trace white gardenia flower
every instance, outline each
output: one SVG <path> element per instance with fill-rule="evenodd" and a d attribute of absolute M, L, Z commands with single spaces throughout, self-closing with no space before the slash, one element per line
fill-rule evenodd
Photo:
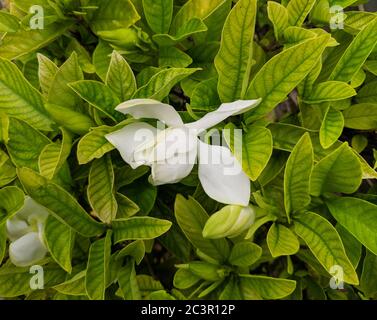
<path fill-rule="evenodd" d="M 49 213 L 45 208 L 37 203 L 31 198 L 26 196 L 24 205 L 20 211 L 6 222 L 7 235 L 11 243 L 9 247 L 9 256 L 12 263 L 19 267 L 24 267 L 32 265 L 44 258 L 47 252 L 47 249 L 43 240 L 43 232 L 44 224 Z"/>
<path fill-rule="evenodd" d="M 160 129 L 143 122 L 132 123 L 120 130 L 106 135 L 107 140 L 118 149 L 123 159 L 134 169 L 142 165 L 151 166 L 151 173 L 150 180 L 152 184 L 159 185 L 179 182 L 190 174 L 198 157 L 198 175 L 204 190 L 210 197 L 221 203 L 248 206 L 250 197 L 250 181 L 246 174 L 242 171 L 242 167 L 232 154 L 228 147 L 217 145 L 210 145 L 199 140 L 199 135 L 231 116 L 238 115 L 250 110 L 259 104 L 261 100 L 241 100 L 230 103 L 224 103 L 217 110 L 207 114 L 196 122 L 185 124 L 176 110 L 171 106 L 152 99 L 135 99 L 120 104 L 115 110 L 132 116 L 136 119 L 147 118 L 157 119 L 168 127 Z"/>

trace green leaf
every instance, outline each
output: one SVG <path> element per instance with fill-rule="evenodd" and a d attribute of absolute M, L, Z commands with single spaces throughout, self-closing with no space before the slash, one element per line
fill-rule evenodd
<path fill-rule="evenodd" d="M 71 261 L 72 259 L 72 251 L 74 243 L 74 233 L 72 229 L 58 220 L 54 216 L 50 215 L 47 219 L 45 223 L 44 230 L 44 239 L 48 249 L 51 255 L 54 259 L 63 269 L 69 273 L 71 273 L 72 269 Z"/>
<path fill-rule="evenodd" d="M 0 224 L 0 264 L 2 264 L 3 260 L 4 259 L 7 247 L 7 235 L 6 224 Z"/>
<path fill-rule="evenodd" d="M 377 129 L 377 103 L 363 103 L 359 104 L 353 105 L 342 112 L 345 120 L 345 127 L 353 129 L 366 130 L 372 130 Z"/>
<path fill-rule="evenodd" d="M 8 219 L 9 219 L 15 214 L 23 207 L 24 203 L 24 194 L 21 189 L 16 187 L 11 186 L 0 189 L 0 226 Z"/>
<path fill-rule="evenodd" d="M 253 42 L 255 25 L 257 8 L 257 0 L 239 0 L 232 9 L 225 22 L 223 30 L 220 49 L 214 61 L 219 76 L 218 81 L 218 90 L 220 98 L 222 102 L 230 102 L 243 98 L 246 92 L 250 79 L 250 73 L 253 62 Z"/>
<path fill-rule="evenodd" d="M 360 199 L 347 197 L 342 197 L 340 198 L 335 198 L 327 201 L 326 203 L 331 213 L 338 222 L 361 242 L 366 247 L 375 254 L 377 254 L 377 240 L 376 236 L 377 228 L 377 206 L 369 202 Z"/>
<path fill-rule="evenodd" d="M 123 115 L 114 109 L 120 104 L 120 100 L 110 88 L 100 82 L 96 81 L 88 80 L 83 80 L 68 84 L 70 85 L 68 86 L 73 89 L 80 97 L 92 105 L 97 109 L 114 121 L 120 121 L 124 119 Z"/>
<path fill-rule="evenodd" d="M 141 294 L 139 286 L 136 275 L 135 267 L 134 262 L 135 261 L 131 260 L 126 264 L 126 266 L 121 269 L 118 275 L 118 280 L 121 292 L 125 300 L 140 300 L 141 298 Z"/>
<path fill-rule="evenodd" d="M 252 265 L 259 260 L 262 255 L 262 248 L 252 242 L 246 241 L 236 243 L 232 249 L 229 259 L 229 263 L 236 266 L 243 267 L 248 267 Z"/>
<path fill-rule="evenodd" d="M 20 20 L 15 16 L 5 11 L 0 11 L 0 32 L 17 32 L 20 28 Z"/>
<path fill-rule="evenodd" d="M 273 24 L 275 37 L 278 41 L 280 39 L 283 33 L 288 27 L 289 26 L 288 21 L 288 12 L 286 8 L 284 6 L 277 2 L 273 1 L 268 1 L 267 4 L 267 9 L 268 17 L 272 23 Z"/>
<path fill-rule="evenodd" d="M 124 195 L 120 193 L 116 193 L 116 198 L 118 205 L 117 218 L 128 218 L 133 216 L 140 211 L 140 209 L 138 205 L 134 202 Z"/>
<path fill-rule="evenodd" d="M 93 6 L 98 6 L 98 9 L 94 11 L 90 19 L 90 25 L 92 29 L 96 32 L 104 30 L 112 30 L 122 28 L 127 28 L 135 24 L 140 18 L 140 17 L 131 0 L 109 0 L 105 3 L 101 0 L 94 0 L 89 4 Z"/>
<path fill-rule="evenodd" d="M 314 196 L 319 196 L 327 192 L 352 193 L 358 190 L 362 180 L 362 172 L 359 160 L 356 155 L 352 152 L 347 143 L 345 143 L 320 161 L 315 165 L 311 176 L 310 187 L 310 193 Z"/>
<path fill-rule="evenodd" d="M 340 266 L 343 270 L 343 275 L 344 279 L 336 277 L 339 275 L 333 275 L 339 280 L 351 284 L 358 285 L 359 283 L 358 277 L 356 272 L 349 260 L 347 256 L 341 239 L 335 228 L 331 224 L 331 223 L 321 216 L 314 213 L 306 213 L 295 218 L 294 229 L 298 236 L 303 239 L 314 255 L 330 275 L 332 273 L 332 269 L 335 266 Z"/>
<path fill-rule="evenodd" d="M 193 18 L 179 28 L 174 35 L 164 34 L 157 34 L 153 36 L 153 40 L 160 46 L 173 46 L 193 35 L 207 31 L 208 29 L 201 19 L 197 18 Z"/>
<path fill-rule="evenodd" d="M 74 51 L 69 58 L 64 62 L 56 73 L 51 84 L 48 94 L 48 102 L 51 104 L 57 104 L 60 106 L 71 109 L 75 111 L 78 105 L 80 100 L 74 92 L 70 88 L 68 84 L 75 81 L 82 80 L 84 77 L 78 62 L 77 54 Z"/>
<path fill-rule="evenodd" d="M 146 85 L 138 89 L 133 98 L 148 98 L 157 100 L 161 101 L 168 95 L 173 86 L 182 80 L 199 70 L 194 68 L 169 68 L 161 71 L 154 75 Z"/>
<path fill-rule="evenodd" d="M 352 137 L 352 139 L 351 144 L 353 149 L 358 153 L 360 153 L 365 150 L 365 149 L 368 145 L 368 139 L 366 136 L 359 134 L 358 134 Z"/>
<path fill-rule="evenodd" d="M 299 27 L 291 26 L 284 30 L 283 34 L 285 42 L 285 49 L 303 42 L 303 41 L 317 37 L 316 33 L 308 29 L 303 28 Z"/>
<path fill-rule="evenodd" d="M 377 103 L 377 81 L 372 81 L 363 86 L 358 92 L 357 96 L 355 98 L 358 103 Z"/>
<path fill-rule="evenodd" d="M 284 176 L 284 199 L 285 209 L 288 216 L 293 212 L 301 209 L 308 205 L 311 200 L 309 192 L 309 188 L 310 184 L 309 181 L 313 166 L 313 149 L 311 140 L 309 134 L 306 132 L 293 149 L 286 165 Z"/>
<path fill-rule="evenodd" d="M 88 199 L 91 206 L 94 211 L 93 215 L 97 216 L 101 221 L 108 224 L 116 218 L 118 207 L 115 196 L 114 183 L 114 172 L 112 164 L 111 157 L 106 156 L 96 160 L 92 163 L 89 175 L 89 182 L 87 191 L 88 193 Z"/>
<path fill-rule="evenodd" d="M 341 135 L 343 130 L 344 124 L 344 120 L 343 115 L 339 110 L 335 110 L 331 107 L 329 107 L 325 115 L 320 128 L 320 142 L 322 147 L 326 149 L 332 146 L 338 139 Z"/>
<path fill-rule="evenodd" d="M 329 80 L 334 80 L 346 82 L 350 81 L 353 77 L 359 70 L 362 66 L 374 48 L 377 41 L 377 34 L 375 31 L 377 27 L 377 17 L 366 25 L 356 36 L 340 58 L 330 76 Z"/>
<path fill-rule="evenodd" d="M 5 37 L 2 39 L 2 43 L 0 47 L 0 57 L 12 60 L 33 52 L 37 51 L 50 43 L 60 36 L 71 26 L 72 22 L 68 21 L 66 22 L 60 21 L 60 22 L 51 24 L 40 30 L 38 29 L 20 30 L 15 33 L 7 33 Z"/>
<path fill-rule="evenodd" d="M 27 294 L 31 291 L 30 285 L 30 281 L 32 276 L 28 267 L 24 268 L 21 268 L 9 266 L 5 267 L 5 266 L 0 269 L 0 293 L 1 297 L 5 298 L 9 298 L 18 297 Z M 64 281 L 66 274 L 60 267 L 55 264 L 44 266 L 44 288 L 47 289 L 60 283 Z"/>
<path fill-rule="evenodd" d="M 93 63 L 96 69 L 97 76 L 98 75 L 101 79 L 101 80 L 105 82 L 111 60 L 111 56 L 113 51 L 113 48 L 106 42 L 100 39 L 99 38 L 99 42 L 96 48 L 93 53 Z"/>
<path fill-rule="evenodd" d="M 38 73 L 39 83 L 43 93 L 47 96 L 53 82 L 55 76 L 59 69 L 53 61 L 52 61 L 47 57 L 42 54 L 38 53 L 37 55 L 39 67 L 38 69 Z"/>
<path fill-rule="evenodd" d="M 174 47 L 165 46 L 160 48 L 159 59 L 159 66 L 162 67 L 169 67 L 184 68 L 190 65 L 193 61 L 191 57 L 179 49 L 175 47 Z"/>
<path fill-rule="evenodd" d="M 289 19 L 288 20 L 290 25 L 295 26 L 301 26 L 316 2 L 316 0 L 290 0 L 287 6 L 288 15 Z"/>
<path fill-rule="evenodd" d="M 368 71 L 374 75 L 377 76 L 377 60 L 370 60 L 366 61 L 364 65 L 364 69 Z"/>
<path fill-rule="evenodd" d="M 183 5 L 174 18 L 171 28 L 171 31 L 175 32 L 186 23 L 195 17 L 202 19 L 204 21 L 209 18 L 215 13 L 217 9 L 221 7 L 227 0 L 210 0 L 205 2 L 198 0 L 189 0 Z"/>
<path fill-rule="evenodd" d="M 218 84 L 217 78 L 210 78 L 212 79 L 205 80 L 194 86 L 191 94 L 190 95 L 190 105 L 192 110 L 205 111 L 210 112 L 208 111 L 213 111 L 218 108 L 221 103 L 217 90 L 217 82 Z"/>
<path fill-rule="evenodd" d="M 99 159 L 105 154 L 115 149 L 113 145 L 105 138 L 106 135 L 121 128 L 117 126 L 115 127 L 104 126 L 100 126 L 95 128 L 88 133 L 79 141 L 77 151 L 77 157 L 80 165 L 85 164 L 90 162 L 94 159 Z"/>
<path fill-rule="evenodd" d="M 369 298 L 375 298 L 375 297 L 377 293 L 377 256 L 367 250 L 363 265 L 362 274 L 360 284 L 361 289 L 365 295 Z"/>
<path fill-rule="evenodd" d="M 331 101 L 336 101 L 346 99 L 356 95 L 356 92 L 351 86 L 344 82 L 336 81 L 326 81 L 328 82 L 323 82 L 314 87 L 313 90 L 308 97 L 304 98 L 304 102 L 310 104 L 317 104 L 322 102 Z"/>
<path fill-rule="evenodd" d="M 91 300 L 105 300 L 105 292 L 109 277 L 109 265 L 111 250 L 111 232 L 106 233 L 106 237 L 96 241 L 92 244 L 89 251 L 89 255 L 86 273 L 85 284 L 86 290 L 88 295 Z"/>
<path fill-rule="evenodd" d="M 140 179 L 121 190 L 125 195 L 135 203 L 137 204 L 140 209 L 142 215 L 148 215 L 153 208 L 157 198 L 157 188 L 149 183 L 147 179 Z"/>
<path fill-rule="evenodd" d="M 190 288 L 200 281 L 200 277 L 194 274 L 189 270 L 188 269 L 180 268 L 182 269 L 178 269 L 174 276 L 174 281 L 173 279 L 174 287 L 175 287 L 182 290 Z"/>
<path fill-rule="evenodd" d="M 188 239 L 194 246 L 205 254 L 220 262 L 225 262 L 229 255 L 229 245 L 225 239 L 211 240 L 203 238 L 202 232 L 209 217 L 205 210 L 203 208 L 195 199 L 191 197 L 187 200 L 182 195 L 177 195 L 174 208 L 175 214 L 178 224 Z"/>
<path fill-rule="evenodd" d="M 252 181 L 256 181 L 267 165 L 271 157 L 273 150 L 273 144 L 271 132 L 267 128 L 255 126 L 251 126 L 247 128 L 247 132 L 243 134 L 239 131 L 233 131 L 237 128 L 231 123 L 225 127 L 225 131 L 224 136 L 227 142 L 236 158 L 241 164 L 244 171 Z M 238 147 L 242 145 L 242 150 Z"/>
<path fill-rule="evenodd" d="M 267 277 L 265 276 L 249 275 L 245 275 L 241 275 L 241 281 L 244 286 L 252 288 L 255 291 L 263 298 L 269 300 L 276 299 L 280 299 L 284 298 L 288 296 L 295 290 L 296 286 L 296 281 L 284 279 Z"/>
<path fill-rule="evenodd" d="M 144 257 L 146 252 L 144 241 L 140 240 L 138 240 L 132 242 L 119 251 L 116 258 L 118 260 L 126 256 L 130 256 L 134 258 L 136 263 L 140 264 Z"/>
<path fill-rule="evenodd" d="M 78 233 L 87 237 L 99 235 L 104 231 L 104 226 L 96 221 L 87 214 L 74 197 L 62 188 L 31 170 L 26 168 L 17 169 L 18 176 L 27 193 L 37 202 L 48 209 L 58 220 L 74 229 Z"/>
<path fill-rule="evenodd" d="M 32 169 L 38 170 L 38 162 L 39 156 L 42 151 L 46 145 L 50 144 L 51 142 L 48 138 L 37 130 L 32 127 L 25 122 L 14 118 L 9 118 L 9 140 L 6 146 L 10 157 L 13 163 L 18 167 L 28 167 Z M 34 141 L 31 145 L 30 141 Z"/>
<path fill-rule="evenodd" d="M 53 179 L 61 169 L 66 162 L 68 157 L 69 157 L 72 145 L 72 138 L 68 132 L 65 129 L 61 128 L 62 134 L 62 142 L 58 143 L 52 143 L 45 146 L 40 155 L 39 160 L 39 170 L 41 175 L 49 179 Z"/>
<path fill-rule="evenodd" d="M 342 240 L 347 255 L 350 261 L 356 270 L 357 267 L 360 261 L 362 254 L 362 244 L 349 232 L 341 225 L 337 223 L 336 228 L 336 229 Z"/>
<path fill-rule="evenodd" d="M 0 150 L 0 187 L 6 186 L 16 178 L 16 170 L 9 157 L 4 151 Z"/>
<path fill-rule="evenodd" d="M 42 96 L 24 77 L 15 64 L 5 59 L 0 58 L 0 110 L 3 111 L 9 115 L 25 121 L 36 128 L 42 130 L 50 131 L 53 123 L 51 119 L 48 116 L 44 108 Z"/>
<path fill-rule="evenodd" d="M 127 62 L 120 54 L 115 51 L 113 51 L 108 71 L 106 77 L 106 84 L 110 89 L 114 91 L 120 100 L 121 101 L 126 101 L 130 99 L 137 89 L 136 84 L 136 80 L 133 72 L 131 68 Z"/>
<path fill-rule="evenodd" d="M 173 14 L 173 0 L 143 0 L 143 7 L 145 16 L 148 23 L 153 32 L 159 34 L 168 33 L 171 25 Z"/>
<path fill-rule="evenodd" d="M 150 217 L 131 217 L 133 218 L 113 220 L 112 224 L 114 232 L 114 242 L 117 243 L 128 240 L 145 240 L 154 239 L 158 237 L 167 232 L 170 228 L 172 224 L 170 221 L 166 220 L 158 219 Z"/>
<path fill-rule="evenodd" d="M 85 296 L 87 295 L 85 285 L 85 281 L 86 271 L 82 271 L 75 275 L 73 278 L 58 285 L 53 287 L 56 291 L 60 292 L 60 293 L 72 296 Z"/>
<path fill-rule="evenodd" d="M 94 121 L 88 116 L 80 112 L 74 111 L 69 108 L 63 107 L 53 104 L 46 104 L 45 107 L 48 112 L 53 120 L 61 126 L 65 128 L 74 133 L 81 135 L 87 133 L 90 129 L 96 125 Z"/>
<path fill-rule="evenodd" d="M 299 251 L 300 245 L 299 241 L 294 233 L 289 229 L 283 225 L 274 223 L 270 228 L 267 235 L 267 244 L 273 258 L 281 256 L 286 256 L 293 255 Z"/>
<path fill-rule="evenodd" d="M 329 39 L 329 35 L 325 35 L 312 39 L 308 40 L 296 46 L 290 48 L 276 55 L 272 58 L 264 65 L 253 79 L 248 89 L 246 96 L 247 99 L 262 98 L 263 100 L 261 104 L 246 115 L 246 120 L 248 124 L 253 120 L 262 117 L 272 110 L 277 104 L 283 101 L 286 97 L 307 75 L 315 65 L 327 45 Z"/>

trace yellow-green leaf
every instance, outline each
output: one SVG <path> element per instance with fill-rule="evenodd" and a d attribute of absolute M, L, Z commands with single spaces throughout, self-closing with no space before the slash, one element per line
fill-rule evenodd
<path fill-rule="evenodd" d="M 289 218 L 290 213 L 300 210 L 309 204 L 311 199 L 309 192 L 309 181 L 312 170 L 314 159 L 312 143 L 309 134 L 305 133 L 293 149 L 286 165 L 284 176 L 284 199 L 285 209 Z"/>
<path fill-rule="evenodd" d="M 285 256 L 292 255 L 298 252 L 300 245 L 298 240 L 295 234 L 289 229 L 283 225 L 275 223 L 270 227 L 267 236 L 267 244 L 272 256 L 275 258 L 281 256 Z"/>
<path fill-rule="evenodd" d="M 220 98 L 222 102 L 230 102 L 243 98 L 249 85 L 250 73 L 253 62 L 253 43 L 257 6 L 257 0 L 239 0 L 232 9 L 225 22 L 222 34 L 220 49 L 215 59 L 215 65 L 219 75 L 218 82 L 218 90 Z"/>
<path fill-rule="evenodd" d="M 339 266 L 343 269 L 343 277 L 338 273 L 333 276 L 338 279 L 337 280 L 356 285 L 359 284 L 357 273 L 347 257 L 343 244 L 339 235 L 330 222 L 321 216 L 314 213 L 306 213 L 295 218 L 294 227 L 296 232 L 305 242 L 315 256 L 330 275 L 336 267 Z"/>

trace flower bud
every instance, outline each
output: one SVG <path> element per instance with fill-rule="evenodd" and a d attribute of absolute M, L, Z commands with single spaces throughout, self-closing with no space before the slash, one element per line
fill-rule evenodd
<path fill-rule="evenodd" d="M 245 231 L 250 228 L 253 223 L 255 219 L 255 212 L 253 208 L 249 206 L 245 207 L 233 205 L 228 205 L 217 212 L 210 217 L 205 226 L 203 232 L 203 237 L 210 239 L 217 239 L 226 237 L 233 238 L 240 235 Z"/>

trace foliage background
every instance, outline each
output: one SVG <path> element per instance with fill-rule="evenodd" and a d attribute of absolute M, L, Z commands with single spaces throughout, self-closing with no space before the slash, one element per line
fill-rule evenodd
<path fill-rule="evenodd" d="M 371 2 L 350 0 L 283 0 L 279 2 L 247 0 L 178 0 L 9 0 L 0 15 L 1 44 L 0 49 L 0 263 L 0 297 L 14 299 L 375 299 L 377 292 L 377 198 L 376 194 L 377 66 L 377 19 Z M 240 99 L 263 98 L 262 104 L 256 110 L 223 124 L 220 128 L 243 128 L 245 149 L 242 164 L 250 178 L 253 191 L 251 202 L 257 212 L 256 223 L 239 238 L 205 239 L 201 234 L 208 217 L 223 207 L 205 195 L 195 173 L 180 183 L 156 188 L 148 183 L 148 168 L 131 170 L 103 136 L 132 122 L 113 110 L 118 104 L 133 97 L 153 98 L 173 104 L 188 123 L 226 102 Z M 29 268 L 17 268 L 9 261 L 5 222 L 23 206 L 24 193 L 29 195 L 52 212 L 45 226 L 45 239 L 51 254 L 39 263 L 45 268 L 45 289 L 31 291 Z M 33 4 L 43 6 L 45 17 L 43 30 L 29 29 L 34 15 L 28 11 Z M 346 9 L 343 29 L 330 30 L 329 23 L 336 21 L 329 10 L 335 4 Z M 344 290 L 330 289 L 331 269 L 335 265 L 343 266 Z"/>

